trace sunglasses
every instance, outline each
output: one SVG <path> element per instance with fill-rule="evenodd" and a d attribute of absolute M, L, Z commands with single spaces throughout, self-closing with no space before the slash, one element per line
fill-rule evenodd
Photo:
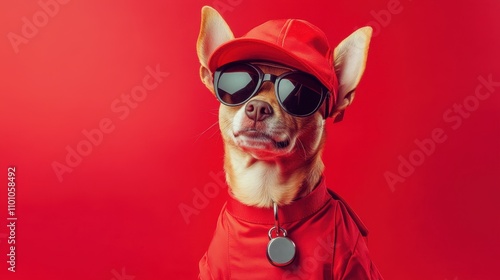
<path fill-rule="evenodd" d="M 217 98 L 223 104 L 229 106 L 237 106 L 242 105 L 258 93 L 263 83 L 269 81 L 274 83 L 275 89 L 276 97 L 280 105 L 288 114 L 299 117 L 304 117 L 312 115 L 318 110 L 325 99 L 329 100 L 331 94 L 328 90 L 318 79 L 311 75 L 300 71 L 293 70 L 282 74 L 278 76 L 267 73 L 263 73 L 261 69 L 249 63 L 241 62 L 237 62 L 224 65 L 217 69 L 214 74 L 214 87 Z M 329 115 L 328 110 L 328 106 L 326 106 L 325 118 Z"/>

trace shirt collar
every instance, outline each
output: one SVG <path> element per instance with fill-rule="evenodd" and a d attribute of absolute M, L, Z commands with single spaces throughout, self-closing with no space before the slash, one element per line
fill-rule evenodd
<path fill-rule="evenodd" d="M 278 212 L 280 223 L 288 223 L 297 221 L 310 216 L 322 208 L 331 197 L 328 193 L 323 177 L 317 187 L 308 195 L 295 201 L 288 205 L 280 206 Z M 263 208 L 245 205 L 234 198 L 230 192 L 227 204 L 227 211 L 234 217 L 251 223 L 262 224 L 267 224 L 271 225 L 275 223 L 274 218 L 273 207 Z"/>

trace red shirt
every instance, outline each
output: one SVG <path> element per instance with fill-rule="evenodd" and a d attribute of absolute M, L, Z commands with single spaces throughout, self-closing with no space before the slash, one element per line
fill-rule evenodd
<path fill-rule="evenodd" d="M 383 279 L 369 256 L 364 236 L 368 235 L 367 230 L 356 215 L 340 197 L 327 189 L 323 179 L 319 186 L 307 196 L 288 205 L 280 207 L 278 214 L 281 226 L 288 231 L 287 236 L 296 244 L 296 256 L 292 263 L 284 267 L 273 266 L 269 261 L 266 254 L 267 245 L 269 241 L 268 232 L 270 228 L 274 226 L 274 216 L 272 208 L 259 208 L 244 205 L 230 196 L 220 214 L 214 236 L 208 250 L 200 261 L 199 266 L 200 270 L 199 279 L 276 279 L 291 280 L 308 279 L 361 280 L 368 279 L 379 280 Z"/>

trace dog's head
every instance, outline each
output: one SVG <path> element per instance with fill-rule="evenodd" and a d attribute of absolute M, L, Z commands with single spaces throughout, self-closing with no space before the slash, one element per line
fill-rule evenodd
<path fill-rule="evenodd" d="M 202 23 L 197 45 L 197 52 L 201 64 L 200 71 L 201 80 L 211 92 L 215 94 L 222 103 L 219 110 L 219 125 L 227 148 L 250 155 L 257 160 L 270 160 L 280 158 L 290 160 L 299 159 L 303 161 L 319 154 L 324 142 L 324 130 L 325 120 L 331 116 L 335 120 L 340 120 L 346 107 L 352 103 L 354 92 L 364 70 L 367 52 L 372 30 L 369 26 L 359 29 L 339 44 L 334 50 L 330 49 L 323 33 L 316 27 L 305 21 L 292 20 L 299 30 L 294 31 L 289 21 L 271 21 L 252 30 L 244 40 L 235 39 L 231 30 L 219 13 L 210 7 L 203 7 L 202 12 Z M 280 46 L 271 44 L 268 36 L 280 37 Z M 284 41 L 284 36 L 292 37 L 289 43 Z M 287 100 L 287 94 L 294 97 Z M 258 42 L 260 37 L 263 42 Z"/>

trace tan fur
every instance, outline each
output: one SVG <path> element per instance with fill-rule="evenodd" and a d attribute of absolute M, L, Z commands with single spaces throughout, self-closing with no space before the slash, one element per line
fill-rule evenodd
<path fill-rule="evenodd" d="M 323 108 L 309 117 L 301 118 L 291 116 L 282 110 L 276 99 L 273 85 L 267 82 L 252 100 L 261 100 L 270 104 L 274 112 L 272 117 L 256 122 L 245 116 L 244 106 L 230 107 L 221 104 L 219 111 L 219 125 L 224 143 L 225 153 L 224 167 L 228 184 L 235 198 L 244 204 L 262 207 L 271 207 L 274 201 L 281 205 L 285 205 L 311 192 L 318 183 L 322 175 L 324 168 L 321 155 L 325 141 L 325 121 L 323 117 Z M 345 109 L 352 101 L 355 89 L 363 73 L 372 28 L 366 27 L 355 32 L 341 43 L 334 51 L 335 69 L 339 77 L 340 91 L 337 112 Z M 213 8 L 206 7 L 202 8 L 202 22 L 197 45 L 197 50 L 200 63 L 200 75 L 202 81 L 213 94 L 214 91 L 212 74 L 207 67 L 208 59 L 217 46 L 234 38 L 229 26 Z M 284 149 L 276 149 L 264 142 L 262 148 L 244 133 L 250 128 L 269 134 L 276 141 L 290 140 L 290 145 Z M 265 65 L 258 65 L 264 72 L 278 75 L 289 70 Z"/>

